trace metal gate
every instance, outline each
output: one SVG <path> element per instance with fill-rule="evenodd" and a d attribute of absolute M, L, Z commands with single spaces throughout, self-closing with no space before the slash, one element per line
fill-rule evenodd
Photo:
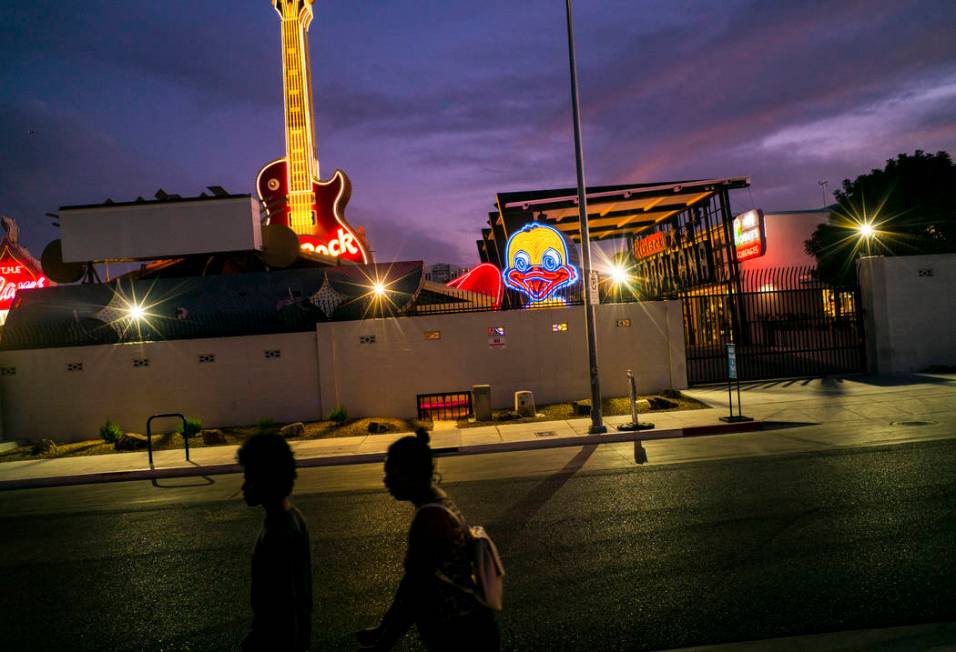
<path fill-rule="evenodd" d="M 455 420 L 464 419 L 472 416 L 472 395 L 470 391 L 460 391 L 456 392 L 449 392 L 417 395 L 418 419 L 423 420 Z"/>
<path fill-rule="evenodd" d="M 720 382 L 727 379 L 726 343 L 736 342 L 738 374 L 743 381 L 866 371 L 866 360 L 858 288 L 850 286 L 834 286 L 819 282 L 810 268 L 743 271 L 738 284 L 727 284 L 679 294 L 683 303 L 688 379 L 689 384 Z"/>

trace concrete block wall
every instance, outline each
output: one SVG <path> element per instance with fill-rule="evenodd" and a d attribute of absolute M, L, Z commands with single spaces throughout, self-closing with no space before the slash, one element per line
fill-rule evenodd
<path fill-rule="evenodd" d="M 897 257 L 867 257 L 858 261 L 858 276 L 860 281 L 869 368 L 871 372 L 881 374 L 907 373 L 921 371 L 932 365 L 956 365 L 956 254 Z"/>
<path fill-rule="evenodd" d="M 207 427 L 251 424 L 264 417 L 280 422 L 321 420 L 335 405 L 343 404 L 351 416 L 416 416 L 416 394 L 470 389 L 474 384 L 491 384 L 494 407 L 512 406 L 515 390 L 532 390 L 537 404 L 586 398 L 590 395 L 582 307 L 508 311 L 318 324 L 316 332 L 172 341 L 124 345 L 57 348 L 0 352 L 0 411 L 4 439 L 38 439 L 48 437 L 60 442 L 95 438 L 107 417 L 128 431 L 143 432 L 150 414 L 175 411 L 200 418 Z M 687 387 L 681 306 L 678 301 L 598 306 L 598 343 L 603 395 L 627 395 L 625 369 L 633 369 L 641 392 Z M 504 346 L 489 346 L 488 328 L 505 328 Z M 440 331 L 440 340 L 425 339 L 425 331 Z M 200 362 L 200 356 L 215 356 L 215 362 Z M 173 428 L 172 422 L 157 425 L 157 430 Z M 148 360 L 148 365 L 135 365 L 135 360 Z"/>
<path fill-rule="evenodd" d="M 351 416 L 393 415 L 403 417 L 416 417 L 416 395 L 421 394 L 470 390 L 474 384 L 490 384 L 492 405 L 496 408 L 513 407 L 514 391 L 532 390 L 537 405 L 590 397 L 583 309 L 579 307 L 430 316 L 399 320 L 382 319 L 322 324 L 317 327 L 321 403 L 325 406 L 344 405 Z M 686 366 L 680 302 L 649 302 L 638 304 L 600 305 L 597 309 L 599 363 L 603 396 L 627 395 L 626 368 L 634 371 L 640 392 L 686 387 Z M 490 344 L 488 328 L 504 327 L 504 346 Z M 441 339 L 426 339 L 426 333 L 438 331 Z"/>
<path fill-rule="evenodd" d="M 60 442 L 96 438 L 100 427 L 108 417 L 128 431 L 145 432 L 147 418 L 153 414 L 174 411 L 201 418 L 206 427 L 251 424 L 264 417 L 280 421 L 320 419 L 314 333 L 290 334 L 172 341 L 123 345 L 56 348 L 0 352 L 0 398 L 5 439 L 38 439 L 48 437 Z M 178 424 L 173 420 L 153 424 L 157 430 L 170 429 Z M 199 356 L 215 355 L 215 362 L 199 362 Z M 148 360 L 148 366 L 134 366 L 134 360 Z M 279 351 L 279 357 L 266 357 L 265 351 Z"/>

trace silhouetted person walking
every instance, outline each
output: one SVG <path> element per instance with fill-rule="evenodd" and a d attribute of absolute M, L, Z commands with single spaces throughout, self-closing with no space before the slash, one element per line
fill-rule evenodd
<path fill-rule="evenodd" d="M 249 506 L 261 505 L 265 511 L 265 519 L 253 551 L 251 601 L 253 613 L 252 627 L 242 644 L 242 650 L 249 652 L 262 650 L 299 652 L 309 649 L 311 636 L 312 580 L 309 534 L 302 515 L 289 500 L 296 475 L 293 453 L 283 437 L 273 434 L 251 436 L 238 450 L 238 460 L 244 470 L 243 496 Z"/>
<path fill-rule="evenodd" d="M 385 486 L 395 499 L 412 503 L 417 508 L 410 528 L 404 565 L 405 571 L 391 606 L 378 627 L 359 632 L 357 636 L 361 649 L 388 650 L 415 624 L 427 650 L 445 650 L 492 651 L 500 649 L 500 637 L 496 613 L 478 602 L 472 592 L 475 588 L 467 527 L 455 503 L 440 489 L 433 484 L 435 469 L 427 431 L 419 429 L 416 435 L 402 438 L 390 446 L 385 464 Z"/>

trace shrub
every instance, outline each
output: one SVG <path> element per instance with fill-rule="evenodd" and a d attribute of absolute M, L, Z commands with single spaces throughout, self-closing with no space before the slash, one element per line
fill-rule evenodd
<path fill-rule="evenodd" d="M 197 417 L 186 417 L 184 429 L 180 431 L 184 438 L 192 437 L 200 433 L 202 429 L 202 420 Z"/>
<path fill-rule="evenodd" d="M 348 414 L 346 408 L 342 405 L 338 405 L 330 412 L 329 419 L 330 420 L 340 425 L 344 423 L 348 418 Z"/>
<path fill-rule="evenodd" d="M 57 447 L 56 443 L 49 439 L 45 438 L 38 442 L 34 443 L 31 449 L 31 455 L 56 455 L 57 451 Z"/>
<path fill-rule="evenodd" d="M 256 425 L 257 434 L 265 434 L 277 432 L 278 427 L 274 420 L 270 418 L 264 417 L 257 420 Z"/>
<path fill-rule="evenodd" d="M 108 443 L 114 443 L 118 438 L 124 434 L 122 430 L 118 424 L 109 419 L 100 427 L 99 433 L 102 439 Z"/>

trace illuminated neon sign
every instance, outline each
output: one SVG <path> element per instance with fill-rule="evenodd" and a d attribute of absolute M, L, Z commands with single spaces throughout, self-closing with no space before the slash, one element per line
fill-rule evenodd
<path fill-rule="evenodd" d="M 344 228 L 339 228 L 337 232 L 337 236 L 325 243 L 318 237 L 307 235 L 299 235 L 300 249 L 334 257 L 350 257 L 360 254 L 360 250 L 357 239 L 351 232 L 346 232 Z"/>
<path fill-rule="evenodd" d="M 0 246 L 0 324 L 5 322 L 7 314 L 10 309 L 19 290 L 42 288 L 53 285 L 31 259 L 28 253 L 22 251 L 18 246 L 10 244 L 9 240 L 5 239 Z"/>
<path fill-rule="evenodd" d="M 500 270 L 494 265 L 490 263 L 481 263 L 462 276 L 450 281 L 446 286 L 461 290 L 481 294 L 492 298 L 495 310 L 500 307 L 503 295 L 503 288 Z"/>
<path fill-rule="evenodd" d="M 308 31 L 313 18 L 313 0 L 273 0 L 273 5 L 281 18 L 282 58 L 284 91 L 286 156 L 266 164 L 260 171 L 256 181 L 257 194 L 265 207 L 269 223 L 287 226 L 298 235 L 301 250 L 363 264 L 372 262 L 363 230 L 351 228 L 346 219 L 344 209 L 351 196 L 351 182 L 345 173 L 338 169 L 327 182 L 320 179 L 314 139 L 315 124 L 308 42 Z"/>
<path fill-rule="evenodd" d="M 646 258 L 661 252 L 665 250 L 666 246 L 665 235 L 663 232 L 658 232 L 634 242 L 634 248 L 635 258 L 640 259 Z"/>
<path fill-rule="evenodd" d="M 738 262 L 761 256 L 766 253 L 766 239 L 763 212 L 759 209 L 753 209 L 734 218 L 733 222 L 734 242 Z"/>
<path fill-rule="evenodd" d="M 577 268 L 570 264 L 566 241 L 558 230 L 548 225 L 537 223 L 529 223 L 511 235 L 506 246 L 506 256 L 507 266 L 502 272 L 502 280 L 506 286 L 523 294 L 534 304 L 556 299 L 555 293 L 576 283 L 580 277 Z"/>

